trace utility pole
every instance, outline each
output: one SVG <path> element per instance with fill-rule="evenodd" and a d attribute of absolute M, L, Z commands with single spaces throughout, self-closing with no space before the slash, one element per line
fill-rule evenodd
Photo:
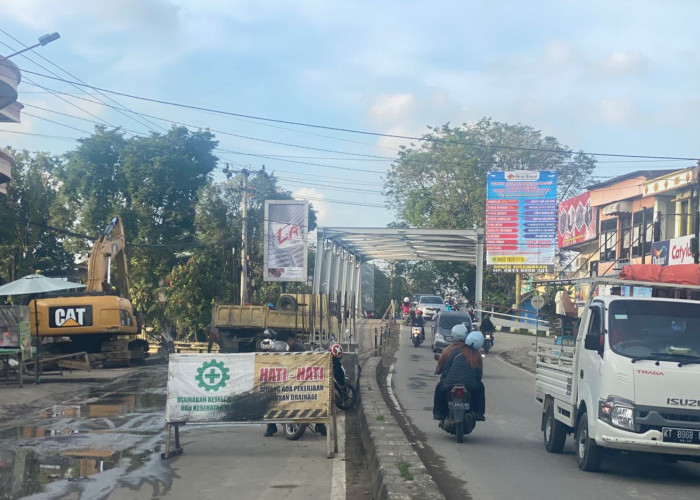
<path fill-rule="evenodd" d="M 247 213 L 248 183 L 249 170 L 243 168 L 241 172 L 242 176 L 241 188 L 242 194 L 242 236 L 241 259 L 241 274 L 240 303 L 242 306 L 247 304 L 248 270 L 247 261 L 248 253 Z"/>
<path fill-rule="evenodd" d="M 238 170 L 234 170 L 227 164 L 222 170 L 228 180 L 235 174 L 241 174 L 242 178 L 240 182 L 241 202 L 242 232 L 241 256 L 240 297 L 240 305 L 244 305 L 249 301 L 248 292 L 248 266 L 249 268 L 248 245 L 247 214 L 249 189 L 248 180 L 251 173 L 259 175 L 267 176 L 264 165 L 258 170 L 252 170 L 245 168 Z"/>

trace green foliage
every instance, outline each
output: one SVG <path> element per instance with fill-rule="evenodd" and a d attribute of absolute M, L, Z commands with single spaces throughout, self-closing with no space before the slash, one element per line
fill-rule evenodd
<path fill-rule="evenodd" d="M 413 475 L 410 471 L 410 466 L 409 462 L 401 461 L 396 464 L 401 476 L 404 480 L 411 481 L 415 478 Z"/>
<path fill-rule="evenodd" d="M 556 170 L 558 174 L 558 196 L 560 200 L 573 196 L 590 184 L 595 162 L 593 158 L 582 153 L 575 153 L 552 137 L 543 136 L 541 132 L 525 125 L 512 125 L 485 118 L 475 123 L 452 127 L 447 124 L 440 127 L 430 127 L 419 144 L 411 144 L 400 149 L 398 160 L 392 164 L 386 177 L 384 191 L 397 217 L 396 227 L 407 225 L 411 227 L 452 229 L 484 227 L 487 174 L 491 171 L 516 170 Z M 406 266 L 406 278 L 416 293 L 434 292 L 443 294 L 447 290 L 458 291 L 472 300 L 475 286 L 475 269 L 471 264 L 448 262 L 431 262 Z M 514 276 L 484 273 L 484 302 L 511 304 L 514 300 Z M 500 149 L 491 146 L 506 146 Z"/>
<path fill-rule="evenodd" d="M 2 221 L 0 233 L 0 274 L 6 282 L 37 271 L 50 275 L 72 276 L 73 271 L 73 255 L 62 247 L 62 235 L 49 229 L 48 226 L 60 226 L 63 213 L 58 203 L 57 180 L 54 174 L 59 159 L 43 153 L 30 154 L 26 151 L 11 151 L 16 160 L 12 170 L 12 181 L 8 184 L 6 196 L 0 196 L 0 217 Z"/>

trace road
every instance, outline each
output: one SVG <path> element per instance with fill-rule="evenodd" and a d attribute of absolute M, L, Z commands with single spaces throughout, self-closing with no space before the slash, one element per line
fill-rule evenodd
<path fill-rule="evenodd" d="M 185 453 L 169 460 L 160 460 L 163 442 L 166 365 L 135 368 L 129 376 L 95 384 L 50 402 L 42 399 L 41 406 L 15 408 L 0 420 L 0 498 L 73 499 L 179 499 L 202 498 L 310 499 L 345 498 L 346 483 L 350 498 L 368 498 L 366 474 L 345 460 L 344 433 L 339 435 L 340 454 L 330 461 L 326 456 L 326 438 L 309 431 L 298 441 L 288 441 L 281 433 L 269 438 L 263 438 L 264 425 L 184 426 L 180 438 Z M 345 415 L 340 412 L 339 429 L 345 429 Z M 355 465 L 364 463 L 360 457 L 354 456 Z M 62 383 L 54 380 L 41 387 Z M 24 390 L 31 390 L 33 386 L 26 384 Z"/>
<path fill-rule="evenodd" d="M 572 439 L 568 438 L 563 455 L 550 454 L 544 449 L 540 427 L 540 411 L 534 399 L 534 375 L 498 358 L 499 352 L 532 344 L 533 337 L 496 332 L 496 346 L 484 359 L 487 402 L 487 422 L 479 423 L 473 433 L 465 437 L 465 443 L 457 444 L 452 436 L 441 430 L 432 418 L 433 391 L 438 377 L 433 375 L 435 363 L 430 347 L 431 331 L 426 327 L 426 343 L 416 349 L 410 342 L 408 328 L 403 326 L 399 349 L 390 382 L 392 391 L 409 423 L 421 454 L 434 477 L 448 498 L 461 497 L 460 486 L 475 500 L 514 498 L 543 500 L 564 498 L 587 499 L 618 498 L 651 499 L 697 499 L 700 485 L 700 464 L 685 462 L 670 464 L 653 458 L 620 454 L 606 458 L 599 473 L 585 473 L 577 468 Z"/>

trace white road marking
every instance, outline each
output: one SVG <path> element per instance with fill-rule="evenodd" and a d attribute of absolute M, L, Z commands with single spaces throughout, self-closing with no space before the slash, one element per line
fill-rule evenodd
<path fill-rule="evenodd" d="M 346 500 L 346 468 L 345 445 L 345 413 L 338 413 L 337 420 L 338 444 L 338 452 L 335 456 L 332 473 L 332 480 L 330 498 L 332 500 Z"/>

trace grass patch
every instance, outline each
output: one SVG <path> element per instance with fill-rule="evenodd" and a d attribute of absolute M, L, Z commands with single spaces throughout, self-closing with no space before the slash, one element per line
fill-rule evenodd
<path fill-rule="evenodd" d="M 383 415 L 377 415 L 376 418 L 377 421 L 385 421 L 385 419 Z"/>
<path fill-rule="evenodd" d="M 397 466 L 399 470 L 401 477 L 408 481 L 413 480 L 414 478 L 413 474 L 409 471 L 410 464 L 406 462 L 402 461 L 397 463 Z"/>

